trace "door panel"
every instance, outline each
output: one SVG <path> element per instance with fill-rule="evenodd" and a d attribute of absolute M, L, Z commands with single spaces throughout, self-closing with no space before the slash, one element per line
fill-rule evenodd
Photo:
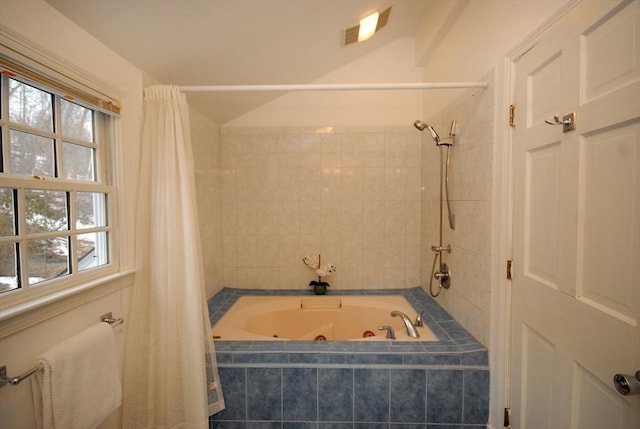
<path fill-rule="evenodd" d="M 526 154 L 525 167 L 526 182 L 525 197 L 525 241 L 524 268 L 527 276 L 554 289 L 558 289 L 559 279 L 559 267 L 558 260 L 559 252 L 556 240 L 559 230 L 559 221 L 558 217 L 560 194 L 560 142 L 554 142 L 531 150 Z"/>
<path fill-rule="evenodd" d="M 522 399 L 523 405 L 521 417 L 525 427 L 547 429 L 554 429 L 554 420 L 551 412 L 553 404 L 553 391 L 555 351 L 555 346 L 542 335 L 526 325 L 523 328 L 523 366 L 526 370 L 523 375 L 522 384 L 523 395 Z M 537 408 L 544 410 L 544 412 L 527 412 Z"/>
<path fill-rule="evenodd" d="M 618 126 L 585 136 L 582 141 L 581 160 L 580 208 L 579 241 L 584 252 L 579 256 L 579 273 L 577 297 L 583 302 L 633 325 L 638 325 L 633 304 L 634 281 L 637 277 L 637 265 L 639 244 L 637 231 L 640 217 L 638 194 L 640 175 L 638 169 L 640 152 L 637 145 L 640 140 L 640 126 L 635 123 Z"/>
<path fill-rule="evenodd" d="M 625 416 L 629 414 L 629 403 L 621 396 L 610 388 L 610 383 L 606 384 L 594 377 L 586 368 L 576 365 L 575 370 L 575 385 L 576 399 L 573 404 L 572 411 L 574 424 L 572 425 L 572 429 L 603 429 L 607 428 L 616 429 L 623 429 L 628 428 Z"/>
<path fill-rule="evenodd" d="M 638 80 L 640 53 L 638 19 L 638 11 L 629 9 L 620 14 L 615 11 L 589 28 L 581 38 L 582 49 L 584 53 L 581 65 L 581 74 L 583 78 L 583 103 L 604 95 Z M 612 65 L 607 67 L 602 67 L 602 64 Z"/>
<path fill-rule="evenodd" d="M 552 56 L 530 73 L 527 79 L 527 92 L 529 105 L 527 109 L 528 117 L 527 125 L 530 127 L 534 124 L 539 124 L 551 117 L 562 108 L 561 104 L 562 96 L 561 90 L 563 86 L 561 81 L 562 73 L 562 52 L 555 51 Z"/>
<path fill-rule="evenodd" d="M 640 429 L 640 397 L 622 397 L 613 387 L 612 378 L 615 373 L 634 373 L 640 366 L 640 0 L 620 2 L 584 0 L 547 31 L 540 41 L 516 63 L 515 103 L 518 108 L 514 141 L 514 186 L 512 324 L 511 390 L 512 428 L 601 428 Z M 548 125 L 543 121 L 573 112 L 577 114 L 577 130 L 564 133 L 561 126 Z"/>

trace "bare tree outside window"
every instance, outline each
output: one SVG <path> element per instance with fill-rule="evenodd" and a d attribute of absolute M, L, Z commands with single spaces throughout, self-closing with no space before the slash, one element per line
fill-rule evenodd
<path fill-rule="evenodd" d="M 37 130 L 53 132 L 53 98 L 52 94 L 22 83 L 13 79 L 9 79 L 9 121 L 24 125 Z"/>
<path fill-rule="evenodd" d="M 3 129 L 2 135 L 9 137 L 1 143 L 8 146 L 1 153 L 2 158 L 0 178 L 13 178 L 12 186 L 0 187 L 0 293 L 33 285 L 107 264 L 109 260 L 108 232 L 110 228 L 107 217 L 107 194 L 103 190 L 91 192 L 84 186 L 74 184 L 90 183 L 100 185 L 97 175 L 98 149 L 96 121 L 98 112 L 31 84 L 6 76 L 2 76 L 3 86 L 8 92 L 2 94 L 3 101 L 0 125 Z M 54 183 L 54 189 L 39 186 L 42 180 Z"/>

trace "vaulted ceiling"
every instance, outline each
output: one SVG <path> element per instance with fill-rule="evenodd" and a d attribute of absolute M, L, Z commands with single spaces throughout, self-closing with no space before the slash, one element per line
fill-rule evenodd
<path fill-rule="evenodd" d="M 339 0 L 45 0 L 51 5 L 130 62 L 161 83 L 181 85 L 224 85 L 308 83 L 389 43 L 403 37 L 413 37 L 429 16 L 429 8 L 440 0 Z M 222 93 L 190 96 L 190 101 L 205 111 L 218 123 L 222 124 L 273 99 L 283 93 Z M 368 41 L 346 46 L 342 43 L 343 30 L 356 24 L 369 13 L 382 10 L 391 5 L 392 9 L 387 25 Z"/>

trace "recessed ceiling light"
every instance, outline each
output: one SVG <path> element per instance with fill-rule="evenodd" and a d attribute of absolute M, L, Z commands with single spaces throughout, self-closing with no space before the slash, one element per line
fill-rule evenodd
<path fill-rule="evenodd" d="M 378 31 L 386 25 L 390 13 L 391 7 L 389 7 L 382 12 L 375 12 L 360 20 L 359 24 L 344 31 L 344 44 L 346 45 L 366 40 L 373 36 Z"/>
<path fill-rule="evenodd" d="M 360 42 L 369 39 L 376 31 L 379 14 L 378 12 L 375 12 L 360 20 L 358 32 L 358 41 Z"/>

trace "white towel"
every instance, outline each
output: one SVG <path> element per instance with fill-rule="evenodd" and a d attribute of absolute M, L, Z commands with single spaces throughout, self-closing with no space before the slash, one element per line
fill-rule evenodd
<path fill-rule="evenodd" d="M 36 420 L 39 428 L 50 429 L 91 429 L 97 426 L 122 404 L 122 390 L 116 356 L 115 340 L 112 326 L 103 322 L 91 327 L 47 350 L 38 360 L 36 364 L 42 366 L 43 370 L 38 372 L 32 385 L 33 389 Z"/>

